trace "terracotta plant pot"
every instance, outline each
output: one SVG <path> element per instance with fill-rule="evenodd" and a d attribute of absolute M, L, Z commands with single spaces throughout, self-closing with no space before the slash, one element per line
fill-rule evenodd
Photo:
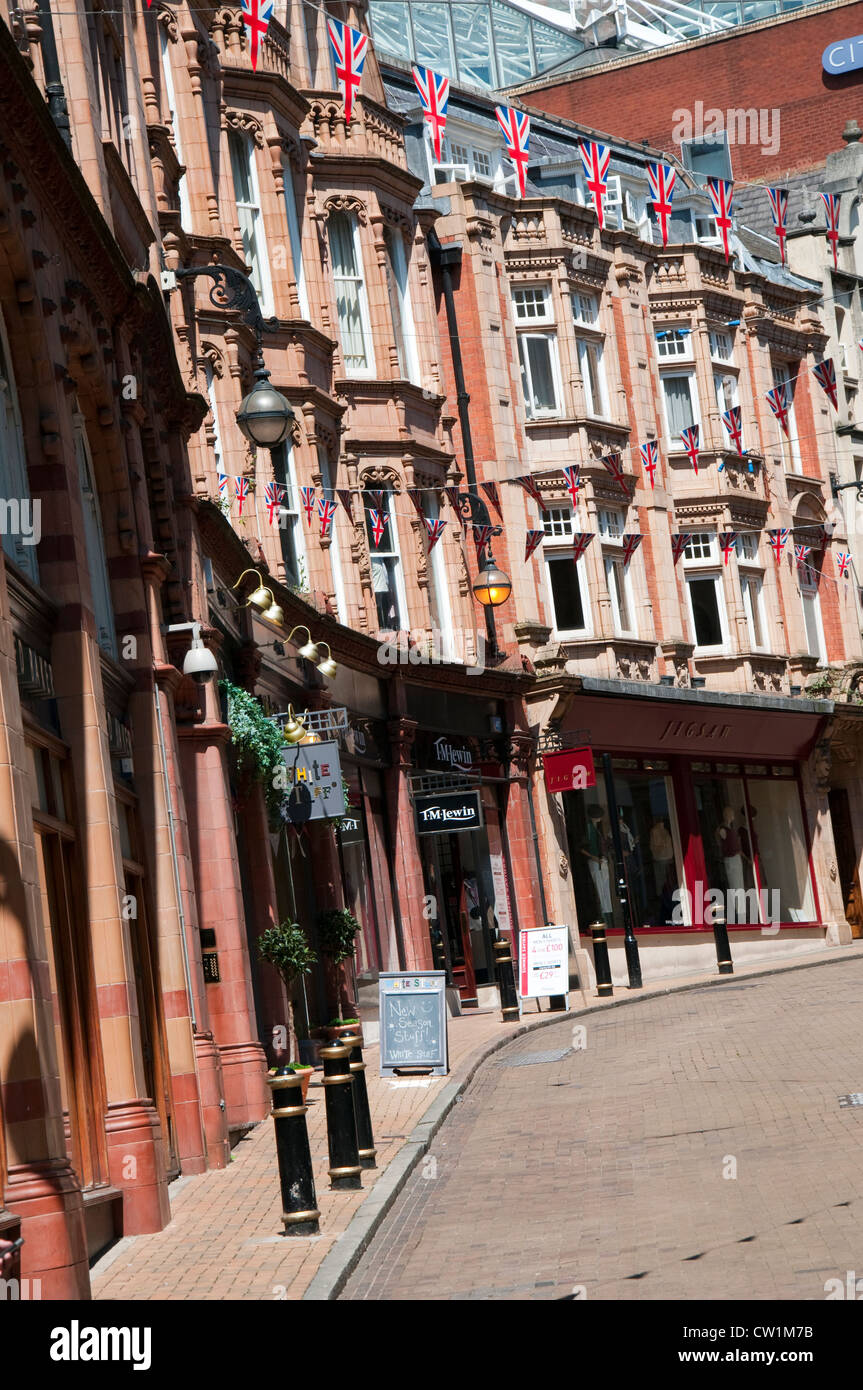
<path fill-rule="evenodd" d="M 362 1024 L 359 1022 L 354 1024 L 350 1024 L 327 1026 L 320 1030 L 326 1043 L 338 1042 L 344 1034 L 359 1034 L 362 1046 Z"/>
<path fill-rule="evenodd" d="M 314 1068 L 310 1066 L 306 1069 L 302 1071 L 297 1071 L 301 1079 L 301 1092 L 303 1103 L 305 1103 L 311 1078 Z"/>

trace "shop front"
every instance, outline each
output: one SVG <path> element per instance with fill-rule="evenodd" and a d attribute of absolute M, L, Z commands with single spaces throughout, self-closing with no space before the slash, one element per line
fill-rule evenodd
<path fill-rule="evenodd" d="M 580 934 L 588 938 L 590 923 L 603 922 L 608 930 L 615 980 L 627 980 L 622 946 L 627 914 L 638 940 L 644 976 L 707 969 L 714 965 L 713 924 L 720 912 L 727 923 L 734 960 L 808 950 L 841 924 L 825 875 L 829 876 L 830 818 L 815 792 L 810 757 L 830 710 L 814 702 L 737 697 L 733 705 L 715 696 L 654 689 L 657 694 L 633 698 L 588 691 L 571 699 L 562 728 L 587 732 L 596 781 L 562 793 L 567 849 Z"/>

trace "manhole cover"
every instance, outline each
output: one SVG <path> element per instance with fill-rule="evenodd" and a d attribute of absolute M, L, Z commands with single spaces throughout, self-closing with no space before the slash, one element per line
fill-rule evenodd
<path fill-rule="evenodd" d="M 537 1064 L 546 1064 L 556 1062 L 561 1060 L 573 1050 L 568 1047 L 561 1049 L 546 1051 L 538 1051 L 529 1053 L 498 1063 L 501 1067 L 516 1067 Z"/>
<path fill-rule="evenodd" d="M 839 1097 L 839 1104 L 841 1108 L 854 1107 L 863 1107 L 863 1093 L 853 1093 Z"/>

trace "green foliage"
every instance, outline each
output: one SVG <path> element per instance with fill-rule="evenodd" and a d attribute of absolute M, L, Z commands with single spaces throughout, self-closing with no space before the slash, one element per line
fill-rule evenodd
<path fill-rule="evenodd" d="M 342 1027 L 348 1025 L 358 1025 L 360 1021 L 358 1018 L 342 1019 L 344 1018 L 335 1018 L 330 1020 L 326 1027 Z"/>
<path fill-rule="evenodd" d="M 274 784 L 275 773 L 283 765 L 282 754 L 284 743 L 281 731 L 266 715 L 259 701 L 247 691 L 226 680 L 222 680 L 219 687 L 227 701 L 227 720 L 231 733 L 231 742 L 237 759 L 238 771 L 244 776 L 260 783 L 264 790 L 267 806 L 271 819 L 276 817 L 284 797 L 284 791 Z"/>
<path fill-rule="evenodd" d="M 286 985 L 290 986 L 303 975 L 309 974 L 317 958 L 309 946 L 306 936 L 299 924 L 286 921 L 270 928 L 257 939 L 260 958 L 274 965 Z"/>
<path fill-rule="evenodd" d="M 324 910 L 319 914 L 318 922 L 320 950 L 337 963 L 354 955 L 354 939 L 360 928 L 359 921 L 345 908 Z"/>

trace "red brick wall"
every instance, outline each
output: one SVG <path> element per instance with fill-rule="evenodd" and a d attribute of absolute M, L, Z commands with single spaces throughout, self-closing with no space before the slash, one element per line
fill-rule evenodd
<path fill-rule="evenodd" d="M 863 69 L 837 78 L 822 71 L 821 55 L 828 44 L 863 33 L 863 3 L 853 3 L 824 12 L 771 21 L 763 27 L 734 31 L 730 37 L 704 40 L 681 51 L 630 62 L 592 75 L 573 77 L 554 85 L 523 92 L 527 104 L 636 142 L 642 140 L 680 155 L 671 137 L 681 109 L 694 110 L 695 101 L 719 110 L 781 107 L 778 152 L 764 156 L 758 144 L 732 145 L 732 164 L 735 180 L 742 181 L 820 166 L 829 152 L 841 147 L 841 133 L 847 118 L 862 117 Z"/>

